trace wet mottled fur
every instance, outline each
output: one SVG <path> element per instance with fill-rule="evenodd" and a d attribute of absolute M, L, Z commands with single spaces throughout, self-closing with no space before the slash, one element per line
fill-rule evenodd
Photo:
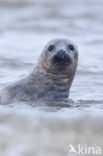
<path fill-rule="evenodd" d="M 49 103 L 62 102 L 66 103 L 64 102 L 68 101 L 69 92 L 75 73 L 77 67 L 78 55 L 77 48 L 75 45 L 75 52 L 72 53 L 74 54 L 71 54 L 72 62 L 72 64 L 68 65 L 67 65 L 64 67 L 60 67 L 60 68 L 52 65 L 51 60 L 53 54 L 49 54 L 48 50 L 47 49 L 50 44 L 56 44 L 54 45 L 58 48 L 52 53 L 56 53 L 59 47 L 60 48 L 67 50 L 65 48 L 68 43 L 72 43 L 74 45 L 72 42 L 65 39 L 55 39 L 57 40 L 53 40 L 47 44 L 42 53 L 34 70 L 29 76 L 3 89 L 0 93 L 0 104 L 6 104 L 15 102 L 20 101 L 30 101 L 41 102 L 41 101 Z"/>

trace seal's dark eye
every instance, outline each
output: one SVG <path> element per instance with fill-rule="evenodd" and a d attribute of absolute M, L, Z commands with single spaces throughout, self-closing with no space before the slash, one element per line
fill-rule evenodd
<path fill-rule="evenodd" d="M 69 46 L 68 44 L 68 48 L 73 51 L 75 48 L 71 43 Z"/>
<path fill-rule="evenodd" d="M 48 48 L 49 51 L 51 51 L 55 48 L 54 45 L 50 45 Z"/>

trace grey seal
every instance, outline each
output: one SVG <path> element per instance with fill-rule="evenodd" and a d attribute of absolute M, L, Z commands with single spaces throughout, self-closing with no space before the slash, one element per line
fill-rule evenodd
<path fill-rule="evenodd" d="M 8 104 L 16 102 L 22 102 L 24 101 L 29 102 L 31 101 L 40 103 L 41 102 L 47 103 L 53 105 L 53 104 L 62 103 L 68 103 L 68 99 L 70 90 L 74 76 L 76 72 L 78 61 L 78 50 L 76 45 L 71 41 L 67 39 L 55 39 L 51 41 L 45 46 L 45 47 L 38 60 L 37 64 L 34 69 L 32 73 L 31 73 L 25 78 L 19 81 L 8 86 L 0 91 L 0 104 Z"/>

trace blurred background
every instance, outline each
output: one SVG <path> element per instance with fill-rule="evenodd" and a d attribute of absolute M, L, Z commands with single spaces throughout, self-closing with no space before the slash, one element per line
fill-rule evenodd
<path fill-rule="evenodd" d="M 71 156 L 68 149 L 70 143 L 76 146 L 78 143 L 94 146 L 98 145 L 103 147 L 103 143 L 102 138 L 103 134 L 102 130 L 103 130 L 103 79 L 103 0 L 0 0 L 0 88 L 4 87 L 10 83 L 20 79 L 32 71 L 41 52 L 42 52 L 43 48 L 48 41 L 52 39 L 61 37 L 70 39 L 77 44 L 79 51 L 79 61 L 77 73 L 71 89 L 70 98 L 73 99 L 76 107 L 72 109 L 62 108 L 32 108 L 24 104 L 16 104 L 13 106 L 0 106 L 0 156 L 39 156 L 43 155 L 48 156 Z"/>

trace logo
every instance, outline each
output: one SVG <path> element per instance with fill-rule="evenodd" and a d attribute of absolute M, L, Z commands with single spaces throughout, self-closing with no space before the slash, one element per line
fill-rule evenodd
<path fill-rule="evenodd" d="M 87 146 L 86 144 L 83 146 L 79 144 L 78 143 L 77 147 L 74 147 L 71 143 L 69 146 L 69 153 L 79 154 L 84 155 L 101 155 L 102 154 L 102 150 L 101 147 L 96 147 L 90 146 L 92 147 Z"/>

